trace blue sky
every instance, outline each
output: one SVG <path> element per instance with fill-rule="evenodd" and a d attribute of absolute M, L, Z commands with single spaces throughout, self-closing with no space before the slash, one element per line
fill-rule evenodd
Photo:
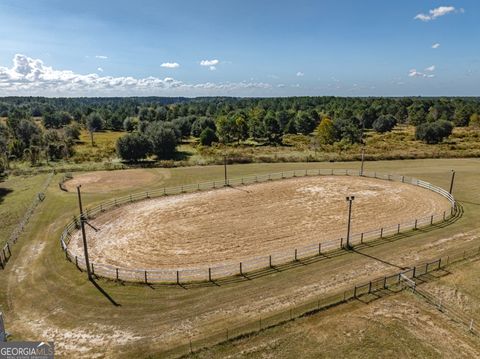
<path fill-rule="evenodd" d="M 290 96 L 295 95 L 382 96 L 422 95 L 427 96 L 478 96 L 480 79 L 480 28 L 478 24 L 480 2 L 473 0 L 443 2 L 411 0 L 398 1 L 376 0 L 355 1 L 351 0 L 285 1 L 258 0 L 148 1 L 83 1 L 47 0 L 40 1 L 0 0 L 0 95 L 93 96 L 135 95 L 186 96 L 224 95 L 233 96 Z"/>

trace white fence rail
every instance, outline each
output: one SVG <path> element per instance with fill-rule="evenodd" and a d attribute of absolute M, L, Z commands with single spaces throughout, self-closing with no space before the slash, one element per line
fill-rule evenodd
<path fill-rule="evenodd" d="M 226 185 L 237 186 L 295 177 L 331 175 L 360 176 L 400 182 L 415 185 L 435 192 L 446 198 L 451 204 L 450 210 L 415 219 L 389 227 L 384 227 L 361 233 L 353 233 L 350 237 L 349 244 L 355 245 L 431 225 L 447 220 L 456 214 L 456 206 L 454 197 L 442 188 L 421 180 L 404 176 L 363 171 L 363 175 L 355 170 L 314 169 L 316 170 L 299 170 L 260 175 L 231 179 L 226 182 L 216 181 L 165 188 L 131 194 L 123 197 L 110 200 L 88 209 L 84 212 L 87 218 L 93 218 L 98 214 L 121 205 L 152 198 L 170 195 L 222 188 Z M 92 272 L 97 276 L 117 280 L 132 282 L 157 283 L 181 283 L 201 281 L 209 281 L 272 267 L 338 250 L 345 247 L 346 238 L 339 238 L 326 241 L 312 243 L 305 246 L 275 251 L 268 255 L 246 259 L 240 262 L 219 264 L 209 267 L 166 269 L 135 269 L 118 267 L 100 263 L 90 262 Z M 81 270 L 86 270 L 85 259 L 81 256 L 77 256 L 70 251 L 68 246 L 72 233 L 78 230 L 81 218 L 75 217 L 65 228 L 61 235 L 60 242 L 67 259 L 75 264 Z"/>

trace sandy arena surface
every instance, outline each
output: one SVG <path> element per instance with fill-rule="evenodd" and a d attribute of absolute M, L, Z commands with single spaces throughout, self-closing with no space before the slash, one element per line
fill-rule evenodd
<path fill-rule="evenodd" d="M 169 176 L 168 170 L 163 171 L 161 170 L 130 169 L 128 170 L 104 171 L 98 171 L 79 174 L 74 174 L 73 179 L 66 181 L 65 186 L 68 191 L 76 191 L 77 185 L 82 185 L 82 192 L 93 192 L 97 193 L 114 191 L 137 187 L 142 187 L 150 185 L 157 180 L 161 180 Z"/>
<path fill-rule="evenodd" d="M 450 204 L 445 198 L 431 191 L 413 185 L 361 177 L 324 176 L 320 177 L 306 177 L 217 190 L 152 199 L 123 206 L 100 215 L 90 223 L 101 230 L 96 232 L 86 225 L 91 261 L 127 268 L 147 269 L 162 268 L 190 268 L 248 259 L 253 257 L 267 255 L 276 250 L 289 249 L 345 236 L 348 211 L 346 195 L 354 195 L 352 222 L 352 233 L 358 233 L 389 226 L 449 210 Z M 74 254 L 82 256 L 81 238 L 79 230 L 73 236 L 68 246 Z"/>

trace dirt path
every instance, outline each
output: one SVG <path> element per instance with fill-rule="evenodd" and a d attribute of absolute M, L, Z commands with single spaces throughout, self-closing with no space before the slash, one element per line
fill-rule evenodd
<path fill-rule="evenodd" d="M 107 212 L 91 222 L 100 231 L 96 232 L 87 226 L 90 249 L 90 258 L 96 263 L 139 269 L 204 267 L 227 262 L 237 262 L 259 256 L 266 256 L 276 251 L 288 250 L 345 236 L 347 213 L 346 195 L 355 195 L 352 222 L 352 233 L 358 233 L 408 222 L 434 214 L 440 214 L 450 209 L 450 204 L 445 198 L 431 191 L 412 185 L 361 177 L 324 176 L 299 178 L 205 192 L 158 198 L 129 205 Z M 81 256 L 83 250 L 80 232 L 76 232 L 69 246 L 73 254 Z"/>
<path fill-rule="evenodd" d="M 154 169 L 150 170 L 144 169 L 129 169 L 127 170 L 105 171 L 97 171 L 74 175 L 73 179 L 66 181 L 65 186 L 68 191 L 76 191 L 77 185 L 82 185 L 82 191 L 92 193 L 100 193 L 137 188 L 141 188 L 146 186 L 150 186 L 156 181 L 161 181 L 167 179 L 170 175 L 169 170 L 165 169 Z"/>

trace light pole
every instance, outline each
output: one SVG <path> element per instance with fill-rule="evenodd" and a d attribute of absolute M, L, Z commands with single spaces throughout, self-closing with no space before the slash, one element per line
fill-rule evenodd
<path fill-rule="evenodd" d="M 455 171 L 454 170 L 450 171 L 452 172 L 451 181 L 449 193 L 452 194 L 454 182 L 455 175 Z"/>
<path fill-rule="evenodd" d="M 85 218 L 83 212 L 82 202 L 80 189 L 81 185 L 78 185 L 77 188 L 78 200 L 80 213 L 80 217 L 81 229 L 83 241 L 84 251 L 85 261 L 88 278 L 92 282 L 93 278 L 90 267 L 88 252 L 87 242 L 85 228 Z"/>
<path fill-rule="evenodd" d="M 353 196 L 347 196 L 346 199 L 349 203 L 348 219 L 347 232 L 346 245 L 346 249 L 351 249 L 350 242 L 350 237 L 351 221 L 351 217 L 352 203 L 355 197 Z"/>

